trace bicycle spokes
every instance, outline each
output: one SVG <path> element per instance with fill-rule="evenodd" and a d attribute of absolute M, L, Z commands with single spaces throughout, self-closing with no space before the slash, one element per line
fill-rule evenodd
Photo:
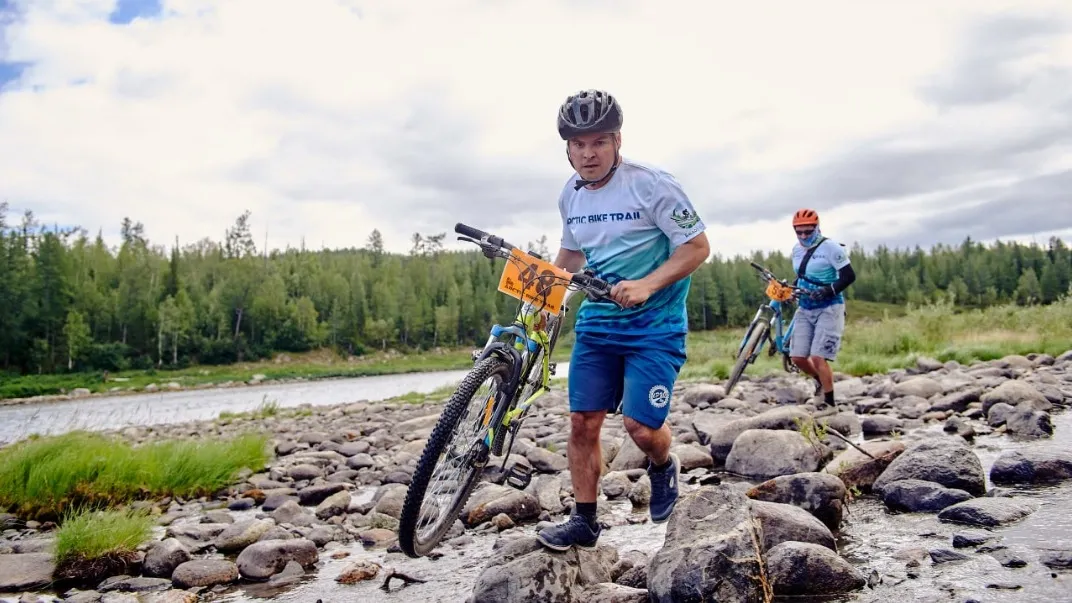
<path fill-rule="evenodd" d="M 478 469 L 487 461 L 488 450 L 485 440 L 489 427 L 491 412 L 493 408 L 497 387 L 490 378 L 477 390 L 451 435 L 448 445 L 440 456 L 432 473 L 419 515 L 417 528 L 418 538 L 427 538 L 429 531 L 435 531 L 446 512 L 452 509 L 454 496 L 463 492 L 469 481 L 468 477 L 473 470 Z"/>

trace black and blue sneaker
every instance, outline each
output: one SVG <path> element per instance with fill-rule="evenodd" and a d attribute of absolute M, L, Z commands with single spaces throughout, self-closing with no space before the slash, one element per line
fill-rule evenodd
<path fill-rule="evenodd" d="M 575 514 L 571 514 L 570 518 L 564 522 L 544 529 L 538 532 L 536 537 L 539 542 L 550 549 L 558 551 L 566 551 L 575 546 L 586 549 L 595 547 L 602 529 L 598 523 L 593 527 L 585 517 Z"/>
<path fill-rule="evenodd" d="M 663 523 L 668 519 L 676 504 L 679 493 L 678 485 L 680 474 L 680 463 L 676 455 L 671 452 L 670 457 L 670 465 L 661 471 L 654 469 L 649 458 L 647 471 L 651 484 L 651 496 L 649 507 L 652 523 Z"/>

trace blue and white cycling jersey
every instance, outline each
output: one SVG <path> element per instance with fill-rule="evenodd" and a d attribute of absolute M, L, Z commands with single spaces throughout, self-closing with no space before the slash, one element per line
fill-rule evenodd
<path fill-rule="evenodd" d="M 832 284 L 838 279 L 838 270 L 848 265 L 850 261 L 844 249 L 838 242 L 827 238 L 820 243 L 809 260 L 805 273 L 808 280 L 801 279 L 796 283 L 799 287 L 810 290 L 818 289 L 823 284 Z M 842 292 L 832 298 L 824 301 L 814 300 L 806 296 L 801 296 L 799 302 L 800 307 L 804 309 L 816 309 L 844 303 L 844 296 Z M 793 269 L 796 273 L 807 250 L 798 242 L 793 248 L 791 253 Z"/>
<path fill-rule="evenodd" d="M 598 190 L 574 189 L 575 174 L 565 185 L 559 199 L 559 208 L 563 223 L 561 246 L 566 249 L 583 251 L 589 267 L 601 278 L 613 284 L 622 280 L 638 280 L 649 274 L 666 261 L 675 249 L 704 231 L 705 227 L 688 197 L 672 175 L 660 169 L 623 159 L 611 180 Z M 609 302 L 595 303 L 585 300 L 578 312 L 575 331 L 641 335 L 687 332 L 686 298 L 692 278 L 686 277 L 656 292 L 641 306 L 622 310 Z"/>

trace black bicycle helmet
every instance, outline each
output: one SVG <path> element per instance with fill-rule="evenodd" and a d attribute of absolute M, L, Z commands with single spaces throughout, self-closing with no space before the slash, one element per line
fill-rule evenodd
<path fill-rule="evenodd" d="M 620 131 L 623 123 L 623 116 L 621 106 L 613 96 L 606 91 L 590 89 L 569 96 L 561 106 L 558 114 L 557 125 L 560 136 L 565 141 L 582 135 L 596 133 L 611 133 Z"/>

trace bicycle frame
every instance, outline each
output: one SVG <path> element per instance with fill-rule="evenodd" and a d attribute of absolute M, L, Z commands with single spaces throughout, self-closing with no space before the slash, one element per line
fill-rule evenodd
<path fill-rule="evenodd" d="M 784 317 L 782 309 L 784 303 L 774 300 L 761 304 L 739 344 L 736 352 L 740 353 L 761 318 L 765 318 L 771 327 L 767 337 L 762 341 L 754 352 L 750 362 L 756 358 L 769 340 L 774 350 L 771 354 L 779 352 L 788 355 L 790 350 L 789 345 L 795 325 L 795 315 L 787 322 Z"/>

